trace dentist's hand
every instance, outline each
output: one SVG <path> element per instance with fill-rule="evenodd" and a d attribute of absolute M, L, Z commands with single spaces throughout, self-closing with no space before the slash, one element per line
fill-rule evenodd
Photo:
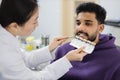
<path fill-rule="evenodd" d="M 65 55 L 68 60 L 71 61 L 82 61 L 85 55 L 86 56 L 88 54 L 83 51 L 84 47 L 83 47 L 75 50 L 73 50 L 70 51 Z"/>
<path fill-rule="evenodd" d="M 58 37 L 53 39 L 53 41 L 49 44 L 49 48 L 50 52 L 51 52 L 58 46 L 62 44 L 65 40 L 69 38 L 70 37 L 66 37 L 62 36 L 63 37 Z"/>

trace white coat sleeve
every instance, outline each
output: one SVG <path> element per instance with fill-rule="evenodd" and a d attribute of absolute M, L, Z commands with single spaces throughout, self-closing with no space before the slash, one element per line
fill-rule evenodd
<path fill-rule="evenodd" d="M 64 57 L 60 59 L 47 66 L 43 71 L 37 72 L 38 73 L 34 75 L 39 79 L 37 80 L 56 80 L 63 76 L 65 73 L 69 71 L 69 70 L 72 66 L 68 60 L 67 61 L 66 57 Z"/>
<path fill-rule="evenodd" d="M 72 66 L 68 60 L 67 61 L 66 57 L 64 57 L 49 65 L 43 70 L 38 72 L 39 71 L 33 71 L 26 67 L 21 57 L 20 56 L 16 56 L 16 58 L 12 58 L 10 57 L 12 57 L 13 56 L 9 57 L 9 59 L 11 58 L 12 59 L 8 61 L 10 62 L 6 61 L 4 61 L 5 63 L 4 62 L 4 67 L 2 69 L 2 74 L 4 78 L 4 80 L 56 80 L 63 76 L 68 70 L 69 72 L 69 70 Z"/>
<path fill-rule="evenodd" d="M 29 52 L 22 53 L 24 59 L 26 64 L 27 64 L 27 66 L 31 67 L 35 67 L 42 63 L 49 61 L 51 61 L 53 58 L 53 56 L 50 52 L 48 46 L 37 50 L 36 50 Z"/>

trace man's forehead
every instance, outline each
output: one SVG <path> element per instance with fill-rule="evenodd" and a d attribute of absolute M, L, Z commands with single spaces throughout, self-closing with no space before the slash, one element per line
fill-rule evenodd
<path fill-rule="evenodd" d="M 75 17 L 79 18 L 77 17 L 84 17 L 82 16 L 90 17 L 94 17 L 95 19 L 96 15 L 96 14 L 92 12 L 81 12 Z"/>
<path fill-rule="evenodd" d="M 82 12 L 80 13 L 76 16 L 76 20 L 82 20 L 88 22 L 94 22 L 92 21 L 96 20 L 96 17 L 95 13 L 86 12 Z"/>

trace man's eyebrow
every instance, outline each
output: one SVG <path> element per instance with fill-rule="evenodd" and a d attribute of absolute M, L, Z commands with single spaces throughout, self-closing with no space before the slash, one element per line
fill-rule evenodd
<path fill-rule="evenodd" d="M 77 23 L 78 22 L 81 21 L 76 19 Z"/>
<path fill-rule="evenodd" d="M 94 22 L 91 20 L 85 20 L 85 22 Z M 75 20 L 78 22 L 81 20 L 77 19 Z"/>
<path fill-rule="evenodd" d="M 85 20 L 85 22 L 94 22 L 90 20 L 89 20 Z"/>

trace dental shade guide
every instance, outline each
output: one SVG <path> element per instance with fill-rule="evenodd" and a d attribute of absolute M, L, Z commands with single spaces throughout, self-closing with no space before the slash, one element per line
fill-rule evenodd
<path fill-rule="evenodd" d="M 75 36 L 70 43 L 70 45 L 71 45 L 77 48 L 80 48 L 84 46 L 86 48 L 82 51 L 84 51 L 89 54 L 91 54 L 93 51 L 95 47 L 96 43 L 90 41 L 77 36 Z"/>

